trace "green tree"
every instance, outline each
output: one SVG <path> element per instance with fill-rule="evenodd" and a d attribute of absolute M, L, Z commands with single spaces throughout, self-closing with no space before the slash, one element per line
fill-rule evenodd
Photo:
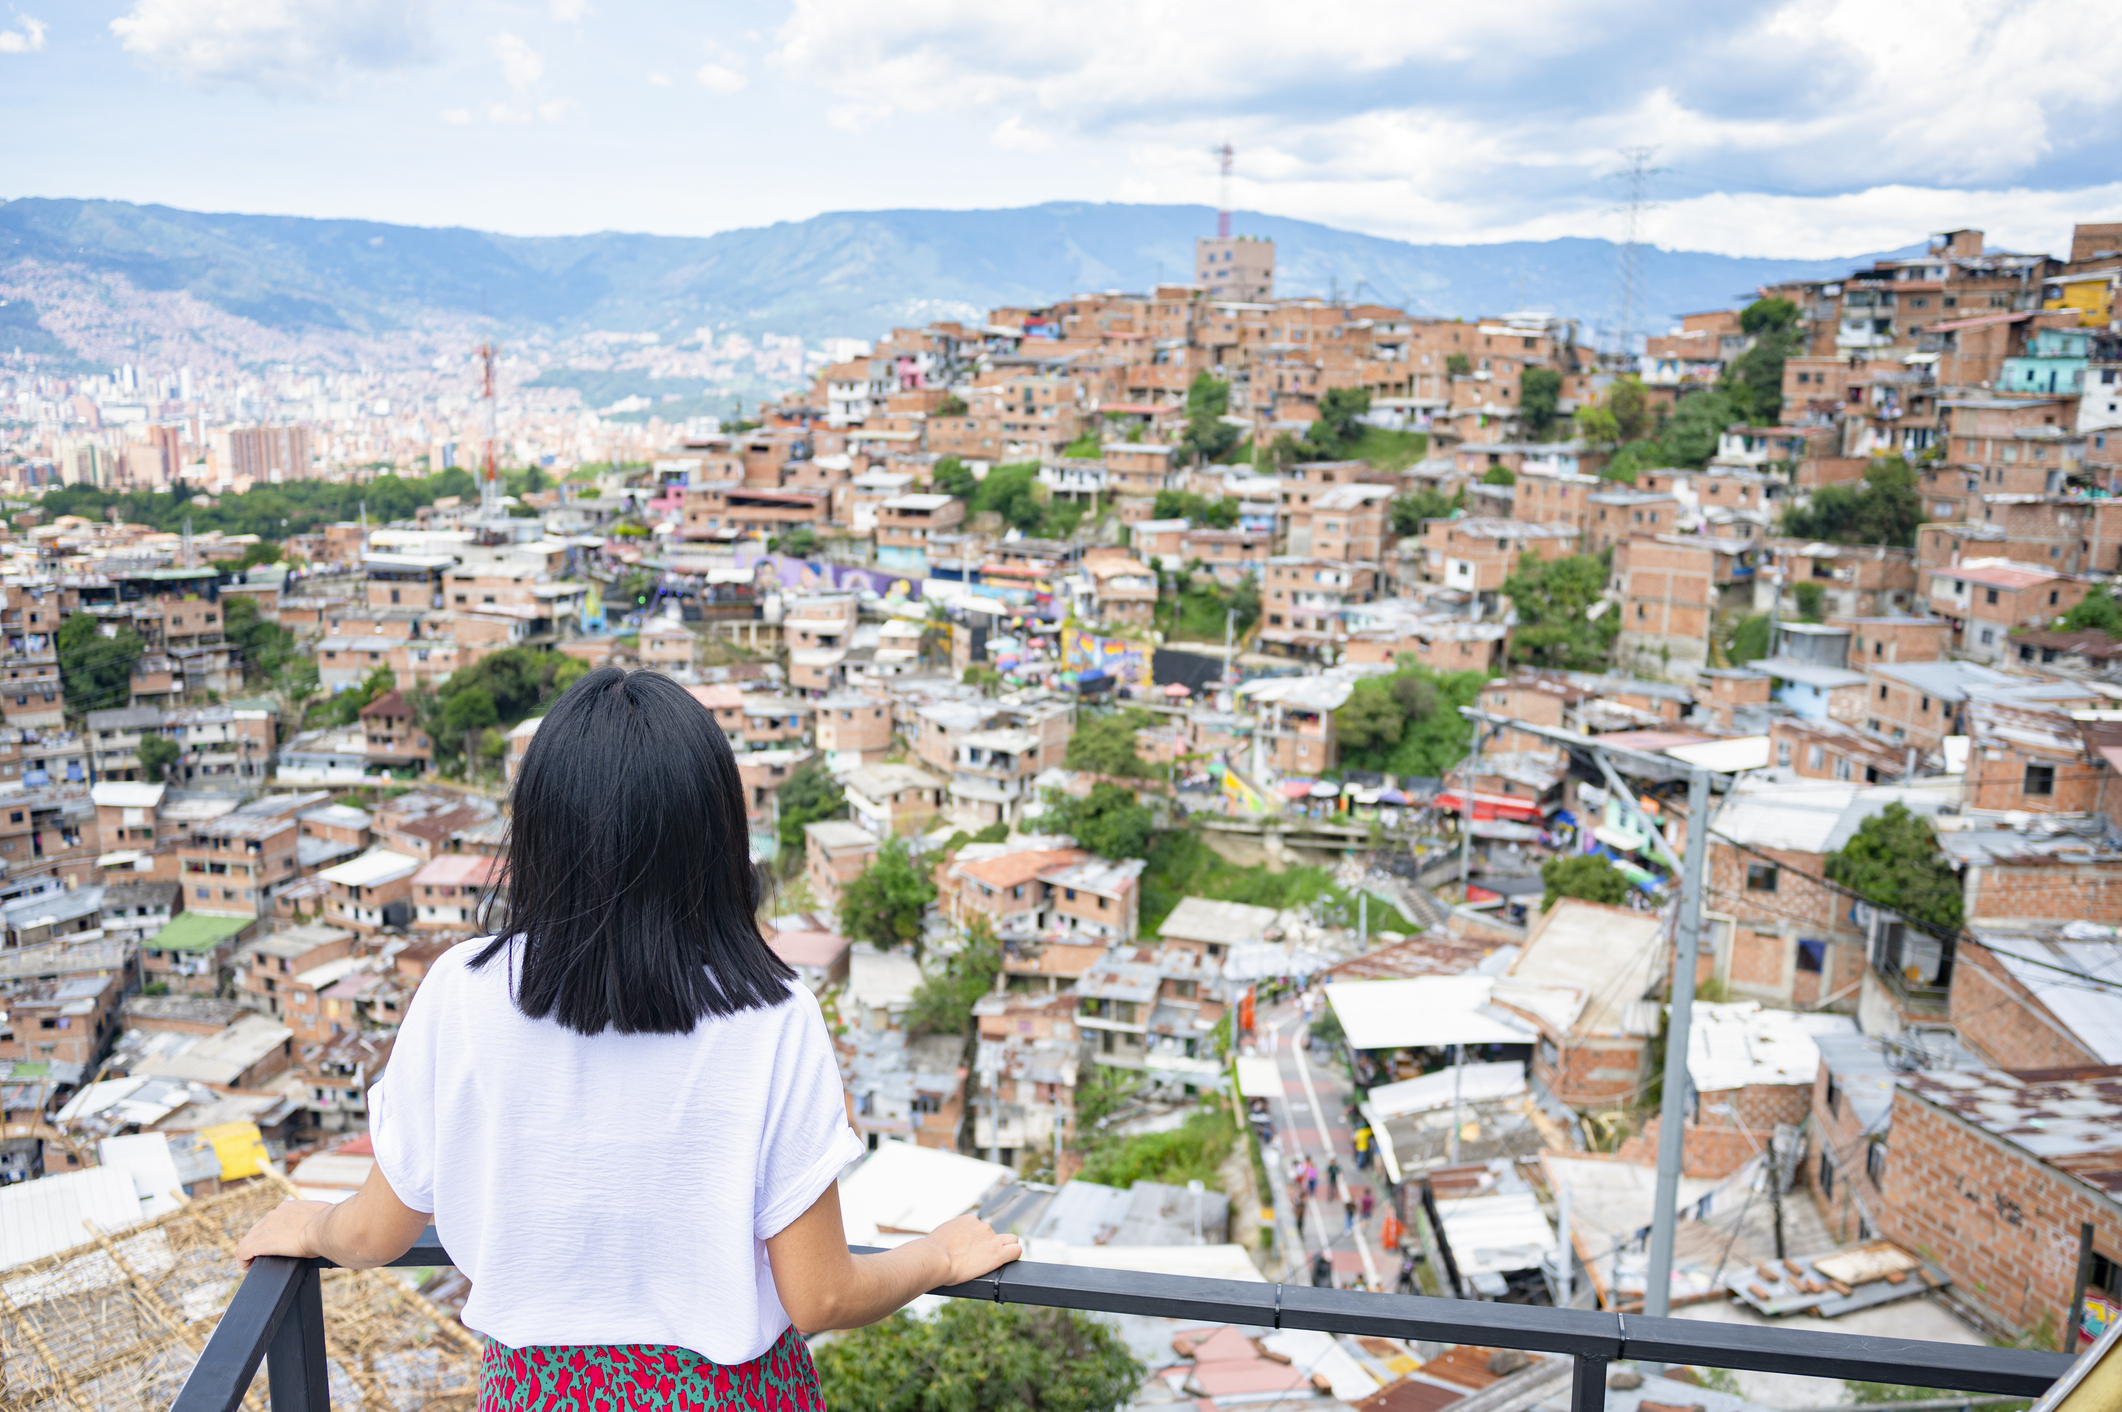
<path fill-rule="evenodd" d="M 1769 631 L 1770 619 L 1766 614 L 1746 617 L 1735 630 L 1727 652 L 1728 660 L 1736 665 L 1764 658 L 1770 655 L 1772 645 Z"/>
<path fill-rule="evenodd" d="M 1352 456 L 1366 429 L 1360 418 L 1369 411 L 1370 393 L 1366 388 L 1332 388 L 1322 393 L 1318 405 L 1318 417 L 1305 432 L 1317 459 L 1345 459 Z"/>
<path fill-rule="evenodd" d="M 144 641 L 128 627 L 120 626 L 107 633 L 97 616 L 79 611 L 67 617 L 56 634 L 56 653 L 67 712 L 79 715 L 98 710 L 122 708 L 130 704 L 132 668 L 145 651 Z"/>
<path fill-rule="evenodd" d="M 935 463 L 931 471 L 932 486 L 939 493 L 947 494 L 963 499 L 970 499 L 980 483 L 961 459 L 955 456 L 943 456 Z"/>
<path fill-rule="evenodd" d="M 1701 468 L 1716 453 L 1721 435 L 1728 426 L 1744 419 L 1741 409 L 1722 391 L 1706 389 L 1683 397 L 1660 433 L 1658 441 L 1670 465 Z"/>
<path fill-rule="evenodd" d="M 1541 875 L 1545 890 L 1542 906 L 1543 911 L 1553 908 L 1560 899 L 1567 897 L 1618 906 L 1626 901 L 1631 885 L 1630 881 L 1603 856 L 1578 854 L 1551 858 L 1541 865 Z"/>
<path fill-rule="evenodd" d="M 351 725 L 357 720 L 361 709 L 396 688 L 395 675 L 389 667 L 379 667 L 370 671 L 361 682 L 334 693 L 328 700 L 327 724 L 339 726 Z"/>
<path fill-rule="evenodd" d="M 970 498 L 968 507 L 975 513 L 991 511 L 1000 515 L 1007 524 L 1027 534 L 1035 533 L 1040 527 L 1046 508 L 1039 499 L 1037 482 L 1038 462 L 1025 462 L 993 467 Z"/>
<path fill-rule="evenodd" d="M 169 766 L 175 763 L 182 754 L 182 749 L 173 739 L 157 734 L 143 737 L 137 749 L 144 779 L 150 783 L 163 783 Z"/>
<path fill-rule="evenodd" d="M 770 545 L 771 552 L 797 558 L 806 558 L 818 554 L 820 542 L 814 529 L 807 525 L 799 525 L 785 534 L 774 538 Z"/>
<path fill-rule="evenodd" d="M 275 678 L 299 652 L 299 644 L 294 635 L 277 623 L 260 616 L 256 600 L 248 595 L 231 595 L 222 597 L 224 637 L 240 650 L 242 667 L 247 680 L 260 681 Z"/>
<path fill-rule="evenodd" d="M 843 1333 L 817 1350 L 816 1363 L 825 1405 L 837 1412 L 1112 1412 L 1129 1404 L 1145 1372 L 1115 1327 L 1069 1310 L 951 1299 L 932 1318 L 916 1319 L 902 1310 L 877 1323 Z"/>
<path fill-rule="evenodd" d="M 1070 769 L 1123 778 L 1149 778 L 1156 773 L 1137 753 L 1136 731 L 1155 724 L 1153 713 L 1132 708 L 1118 713 L 1080 713 L 1076 729 L 1069 740 L 1064 763 Z"/>
<path fill-rule="evenodd" d="M 1088 796 L 1081 799 L 1057 790 L 1048 791 L 1048 809 L 1042 820 L 1041 831 L 1072 835 L 1080 846 L 1105 859 L 1148 858 L 1155 816 L 1128 788 L 1102 780 L 1094 785 Z"/>
<path fill-rule="evenodd" d="M 1502 587 L 1515 609 L 1519 624 L 1512 637 L 1512 661 L 1572 670 L 1602 670 L 1609 664 L 1613 640 L 1619 628 L 1619 615 L 1608 608 L 1592 613 L 1603 602 L 1610 572 L 1609 554 L 1577 555 L 1545 560 L 1524 556 Z"/>
<path fill-rule="evenodd" d="M 1202 370 L 1189 386 L 1186 398 L 1187 426 L 1181 441 L 1195 465 L 1217 463 L 1237 445 L 1240 430 L 1219 420 L 1228 412 L 1230 385 Z"/>
<path fill-rule="evenodd" d="M 1650 431 L 1653 419 L 1648 397 L 1639 378 L 1632 376 L 1615 378 L 1609 389 L 1605 406 L 1615 422 L 1615 439 L 1624 443 L 1643 439 Z"/>
<path fill-rule="evenodd" d="M 2122 603 L 2118 601 L 2111 591 L 2103 588 L 2089 594 L 2061 617 L 2059 626 L 2066 631 L 2096 630 L 2106 633 L 2111 637 L 2122 637 Z"/>
<path fill-rule="evenodd" d="M 1640 471 L 1666 466 L 1671 462 L 1661 442 L 1646 439 L 1627 443 L 1617 447 L 1607 462 L 1597 473 L 1603 478 L 1630 485 L 1636 484 Z"/>
<path fill-rule="evenodd" d="M 1422 486 L 1411 492 L 1395 498 L 1390 505 L 1393 532 L 1402 538 L 1421 535 L 1425 520 L 1448 518 L 1463 505 L 1463 491 L 1449 498 L 1433 486 Z"/>
<path fill-rule="evenodd" d="M 1499 465 L 1487 468 L 1480 478 L 1480 483 L 1490 485 L 1514 486 L 1516 482 L 1516 474 L 1507 467 Z"/>
<path fill-rule="evenodd" d="M 969 408 L 965 400 L 955 392 L 949 392 L 937 405 L 932 415 L 940 417 L 962 417 L 968 414 Z"/>
<path fill-rule="evenodd" d="M 1070 459 L 1098 459 L 1102 454 L 1102 439 L 1096 431 L 1086 430 L 1062 450 L 1062 457 Z"/>
<path fill-rule="evenodd" d="M 1520 410 L 1530 432 L 1537 438 L 1545 439 L 1557 416 L 1559 401 L 1563 386 L 1563 378 L 1558 370 L 1542 367 L 1526 368 L 1521 377 Z"/>
<path fill-rule="evenodd" d="M 1348 699 L 1335 713 L 1336 734 L 1343 750 L 1365 752 L 1388 750 L 1400 742 L 1406 723 L 1406 713 L 1393 698 L 1387 685 L 1377 678 L 1363 678 L 1355 684 Z"/>
<path fill-rule="evenodd" d="M 1220 1170 L 1237 1136 L 1237 1127 L 1227 1109 L 1217 1101 L 1195 1109 L 1180 1128 L 1122 1138 L 1107 1136 L 1090 1144 L 1080 1176 L 1083 1180 L 1125 1188 L 1143 1180 L 1178 1186 L 1197 1179 L 1210 1189 L 1221 1189 Z"/>
<path fill-rule="evenodd" d="M 777 790 L 779 803 L 778 844 L 785 858 L 791 861 L 787 872 L 799 864 L 807 844 L 803 826 L 813 822 L 840 817 L 845 806 L 844 792 L 819 761 L 815 759 L 796 770 Z"/>
<path fill-rule="evenodd" d="M 1910 547 L 1924 517 L 1915 474 L 1901 457 L 1879 457 L 1870 462 L 1862 486 L 1830 485 L 1813 492 L 1809 504 L 1792 507 L 1784 513 L 1782 532 L 1789 537 L 1855 544 L 1875 544 Z"/>
<path fill-rule="evenodd" d="M 1487 678 L 1482 672 L 1441 674 L 1404 655 L 1390 675 L 1361 678 L 1336 716 L 1337 736 L 1341 739 L 1343 764 L 1352 768 L 1437 777 L 1464 756 L 1469 746 L 1471 726 L 1456 708 L 1473 704 Z M 1350 740 L 1346 733 L 1353 727 L 1363 738 L 1360 744 Z"/>
<path fill-rule="evenodd" d="M 1824 618 L 1825 590 L 1822 585 L 1809 581 L 1802 581 L 1793 585 L 1793 594 L 1796 600 L 1801 621 L 1807 623 L 1820 623 Z"/>
<path fill-rule="evenodd" d="M 453 740 L 460 739 L 468 733 L 482 731 L 497 724 L 499 716 L 492 693 L 483 686 L 471 686 L 453 693 L 445 699 L 442 717 L 444 734 Z"/>
<path fill-rule="evenodd" d="M 1462 352 L 1447 355 L 1445 367 L 1448 375 L 1455 377 L 1471 375 L 1472 367 L 1470 357 Z"/>
<path fill-rule="evenodd" d="M 1617 420 L 1609 407 L 1595 404 L 1578 408 L 1574 414 L 1576 434 L 1587 442 L 1597 445 L 1613 444 L 1619 441 L 1619 429 Z"/>
<path fill-rule="evenodd" d="M 1238 502 L 1224 496 L 1211 499 L 1192 492 L 1165 490 L 1157 493 L 1153 506 L 1152 517 L 1158 519 L 1186 518 L 1195 524 L 1217 529 L 1228 529 L 1236 524 L 1239 512 Z"/>
<path fill-rule="evenodd" d="M 921 952 L 924 912 L 937 895 L 933 882 L 904 839 L 887 840 L 872 863 L 843 891 L 839 912 L 843 934 L 885 948 L 909 943 L 917 955 Z"/>
<path fill-rule="evenodd" d="M 915 991 L 904 1020 L 908 1035 L 953 1034 L 972 1039 L 972 1006 L 993 988 L 1003 964 L 1002 947 L 985 915 L 976 913 L 959 949 L 944 960 L 942 967 L 926 976 Z"/>
<path fill-rule="evenodd" d="M 1872 902 L 1937 932 L 1955 934 L 1963 923 L 1963 892 L 1959 875 L 1938 846 L 1931 823 L 1897 802 L 1865 820 L 1842 849 L 1828 855 L 1825 866 L 1826 877 Z"/>
<path fill-rule="evenodd" d="M 1800 310 L 1794 302 L 1779 297 L 1758 299 L 1741 312 L 1741 329 L 1755 339 L 1754 345 L 1732 362 L 1720 380 L 1719 389 L 1728 396 L 1741 417 L 1753 425 L 1774 425 L 1779 421 L 1782 398 L 1781 391 L 1785 360 L 1797 349 L 1799 341 L 1796 325 Z"/>

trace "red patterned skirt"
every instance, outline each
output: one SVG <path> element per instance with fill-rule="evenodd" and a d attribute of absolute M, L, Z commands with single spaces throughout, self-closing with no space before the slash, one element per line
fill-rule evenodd
<path fill-rule="evenodd" d="M 817 1374 L 804 1339 L 792 1326 L 762 1356 L 738 1365 L 719 1365 L 688 1349 L 661 1345 L 539 1346 L 511 1349 L 489 1341 L 482 1360 L 479 1412 L 647 1412 L 651 1409 L 678 1409 L 682 1412 L 825 1412 Z"/>

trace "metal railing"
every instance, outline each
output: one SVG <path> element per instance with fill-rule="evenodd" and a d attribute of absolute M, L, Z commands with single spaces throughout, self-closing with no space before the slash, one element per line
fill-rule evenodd
<path fill-rule="evenodd" d="M 1849 1379 L 2038 1398 L 2072 1361 L 2062 1354 L 1751 1325 L 1212 1279 L 1021 1262 L 984 1277 L 934 1291 L 952 1297 L 1280 1329 L 1298 1329 L 1523 1350 L 1573 1359 L 1572 1412 L 1597 1412 L 1604 1407 L 1609 1362 L 1627 1360 Z M 172 1412 L 236 1412 L 262 1360 L 267 1363 L 272 1412 L 326 1412 L 329 1407 L 321 1271 L 328 1262 L 264 1256 L 253 1263 L 174 1403 Z M 452 1263 L 432 1227 L 394 1265 L 438 1268 Z"/>

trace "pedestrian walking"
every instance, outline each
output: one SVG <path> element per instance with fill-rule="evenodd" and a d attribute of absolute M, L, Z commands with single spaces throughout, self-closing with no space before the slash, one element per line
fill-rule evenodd
<path fill-rule="evenodd" d="M 1344 1199 L 1344 1234 L 1353 1233 L 1357 1210 L 1357 1202 L 1352 1198 Z"/>
<path fill-rule="evenodd" d="M 1309 1194 L 1316 1196 L 1319 1178 L 1317 1169 L 1309 1158 L 1305 1158 L 1303 1171 L 1307 1190 Z"/>
<path fill-rule="evenodd" d="M 1372 1216 L 1374 1208 L 1374 1195 L 1372 1189 L 1368 1187 L 1363 1187 L 1360 1192 L 1359 1201 L 1360 1215 L 1364 1222 L 1368 1223 Z"/>
<path fill-rule="evenodd" d="M 1369 1170 L 1372 1158 L 1372 1132 L 1367 1126 L 1357 1130 L 1353 1138 L 1356 1163 L 1359 1170 Z"/>
<path fill-rule="evenodd" d="M 1340 1189 L 1342 1172 L 1337 1154 L 1330 1157 L 1327 1169 L 1327 1180 L 1330 1191 Z"/>

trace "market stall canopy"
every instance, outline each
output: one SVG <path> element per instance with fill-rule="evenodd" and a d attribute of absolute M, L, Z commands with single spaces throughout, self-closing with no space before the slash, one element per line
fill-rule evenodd
<path fill-rule="evenodd" d="M 1452 1066 L 1410 1079 L 1369 1089 L 1366 1111 L 1382 1119 L 1449 1108 L 1457 1104 L 1511 1097 L 1526 1092 L 1525 1066 L 1518 1062 L 1492 1062 Z"/>
<path fill-rule="evenodd" d="M 1734 738 L 1668 747 L 1664 753 L 1683 762 L 1720 773 L 1731 773 L 1768 767 L 1772 757 L 1769 737 L 1764 735 Z"/>
<path fill-rule="evenodd" d="M 1327 997 L 1352 1048 L 1363 1050 L 1488 1043 L 1529 1044 L 1535 1032 L 1488 1005 L 1495 979 L 1485 975 L 1457 975 L 1374 981 L 1336 982 L 1326 986 Z"/>
<path fill-rule="evenodd" d="M 1308 949 L 1272 943 L 1233 944 L 1225 960 L 1223 977 L 1236 981 L 1250 981 L 1279 976 L 1309 976 L 1324 970 L 1335 963 L 1332 958 Z"/>
<path fill-rule="evenodd" d="M 1353 689 L 1354 681 L 1318 676 L 1285 676 L 1257 679 L 1237 687 L 1237 694 L 1265 704 L 1277 704 L 1306 710 L 1333 711 L 1345 704 Z"/>

